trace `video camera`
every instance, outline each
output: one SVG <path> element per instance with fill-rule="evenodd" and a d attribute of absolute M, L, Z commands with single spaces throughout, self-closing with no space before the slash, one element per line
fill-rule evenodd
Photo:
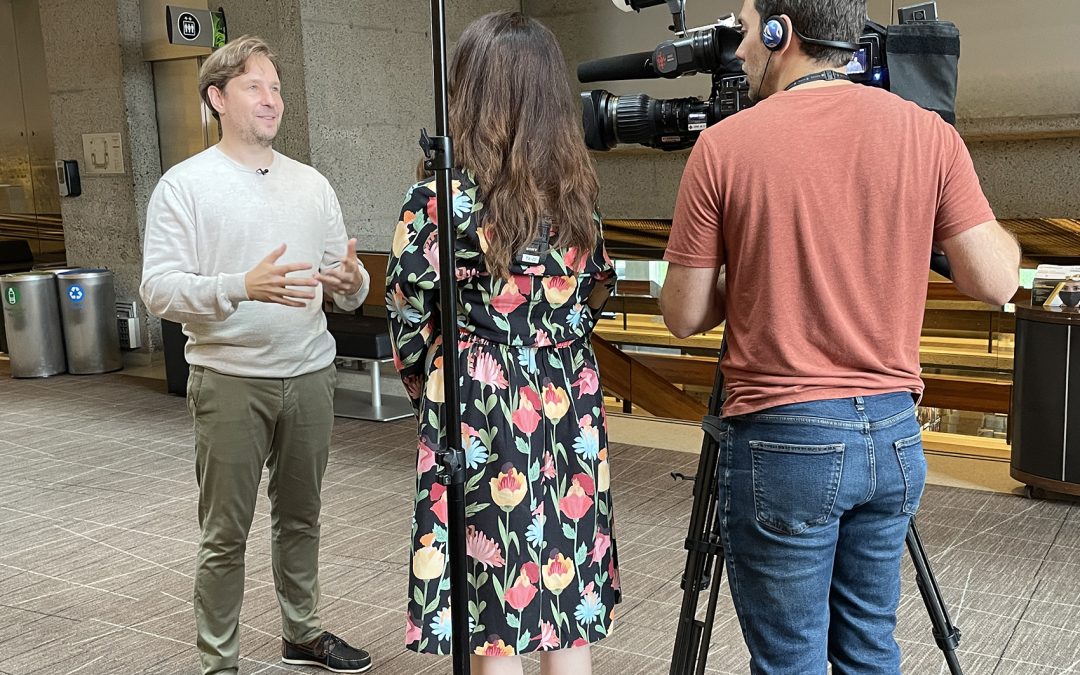
<path fill-rule="evenodd" d="M 753 105 L 741 61 L 734 56 L 743 37 L 733 14 L 709 26 L 685 30 L 685 0 L 612 0 L 623 11 L 635 11 L 666 3 L 672 11 L 674 39 L 661 43 L 654 50 L 584 62 L 578 68 L 578 80 L 583 83 L 617 80 L 671 78 L 700 73 L 712 75 L 712 88 L 709 98 L 656 99 L 644 94 L 616 96 L 605 90 L 594 90 L 581 93 L 586 144 L 592 150 L 609 150 L 621 143 L 637 144 L 668 151 L 691 148 L 701 131 L 727 117 Z M 942 115 L 950 123 L 955 121 L 954 107 L 960 34 L 952 23 L 937 21 L 935 2 L 899 9 L 900 24 L 887 27 L 868 20 L 846 72 L 852 81 L 887 89 Z M 886 52 L 891 54 L 893 63 L 887 63 Z"/>

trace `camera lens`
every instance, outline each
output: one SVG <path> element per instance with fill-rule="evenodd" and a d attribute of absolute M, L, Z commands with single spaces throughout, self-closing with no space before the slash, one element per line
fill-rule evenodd
<path fill-rule="evenodd" d="M 652 138 L 653 132 L 656 103 L 652 98 L 644 94 L 636 94 L 624 96 L 614 97 L 609 101 L 607 115 L 614 120 L 614 135 L 617 143 L 629 143 L 646 144 Z"/>
<path fill-rule="evenodd" d="M 609 150 L 620 144 L 638 144 L 666 150 L 676 150 L 692 146 L 700 131 L 718 119 L 714 103 L 693 98 L 671 99 L 656 99 L 644 94 L 615 96 L 603 89 L 582 93 L 586 145 L 592 150 Z"/>

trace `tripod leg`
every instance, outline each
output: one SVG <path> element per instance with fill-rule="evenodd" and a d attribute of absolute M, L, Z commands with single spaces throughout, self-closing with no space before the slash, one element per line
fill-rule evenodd
<path fill-rule="evenodd" d="M 694 645 L 693 652 L 696 656 L 697 664 L 695 675 L 704 675 L 706 667 L 709 650 L 715 619 L 725 561 L 723 550 L 721 548 L 713 557 L 713 564 L 712 573 L 709 580 L 713 584 L 709 590 L 709 596 L 705 616 L 701 624 L 701 630 L 698 636 L 698 644 Z M 719 519 L 717 519 L 713 537 L 719 543 Z"/>
<path fill-rule="evenodd" d="M 719 447 L 713 434 L 717 433 L 715 418 L 706 418 L 706 433 L 694 482 L 694 499 L 686 542 L 687 559 L 682 580 L 683 596 L 673 653 L 670 675 L 692 675 L 696 670 L 696 662 L 703 650 L 706 655 L 711 635 L 705 632 L 705 624 L 696 619 L 699 595 L 709 582 L 719 586 L 719 573 L 710 579 L 708 569 L 711 560 L 722 560 L 722 552 L 719 548 L 718 532 L 714 532 L 717 480 L 716 476 Z"/>
<path fill-rule="evenodd" d="M 952 675 L 963 675 L 956 651 L 961 639 L 961 631 L 952 623 L 917 530 L 914 517 L 912 518 L 907 533 L 906 541 L 916 574 L 916 581 L 921 595 L 930 617 L 933 628 L 933 633 L 938 646 L 942 651 L 947 664 Z"/>
<path fill-rule="evenodd" d="M 685 546 L 687 550 L 687 559 L 682 580 L 683 596 L 669 675 L 703 675 L 708 654 L 724 561 L 724 553 L 721 545 L 718 497 L 719 480 L 719 461 L 724 383 L 723 373 L 718 361 L 712 392 L 709 401 L 709 413 L 703 421 L 702 427 L 705 432 L 694 482 L 694 498 Z M 712 583 L 705 620 L 697 621 L 697 616 L 699 594 Z M 720 361 L 726 352 L 726 337 L 720 346 Z M 710 577 L 710 565 L 714 571 Z"/>

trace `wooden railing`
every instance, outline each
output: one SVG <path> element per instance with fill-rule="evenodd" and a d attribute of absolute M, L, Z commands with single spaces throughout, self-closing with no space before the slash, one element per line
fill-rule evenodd
<path fill-rule="evenodd" d="M 979 412 L 1008 414 L 1010 410 L 1012 384 L 1010 380 L 933 374 L 923 374 L 925 389 L 922 405 L 929 407 L 965 410 Z M 714 381 L 717 359 L 713 357 L 682 356 L 636 353 L 631 357 L 666 381 L 700 389 L 711 389 Z"/>
<path fill-rule="evenodd" d="M 670 381 L 643 364 L 636 356 L 622 351 L 606 340 L 595 335 L 592 340 L 600 371 L 605 394 L 629 402 L 654 416 L 676 419 L 700 421 L 707 412 L 706 406 L 677 387 Z"/>
<path fill-rule="evenodd" d="M 1006 373 L 1011 372 L 1013 364 L 1013 336 L 1008 334 L 997 334 L 992 342 L 984 338 L 923 336 L 920 341 L 920 362 L 927 368 L 968 369 Z M 610 342 L 618 344 L 678 349 L 691 354 L 715 354 L 719 349 L 723 335 L 723 327 L 683 339 L 677 338 L 671 334 L 658 318 L 631 314 L 628 318 L 605 319 L 598 322 L 596 334 Z"/>

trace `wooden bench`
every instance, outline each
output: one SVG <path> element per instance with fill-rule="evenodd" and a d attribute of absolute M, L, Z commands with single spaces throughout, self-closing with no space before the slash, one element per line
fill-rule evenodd
<path fill-rule="evenodd" d="M 374 421 L 392 421 L 413 416 L 413 409 L 409 400 L 402 396 L 384 395 L 381 382 L 382 365 L 393 362 L 392 341 L 384 312 L 386 255 L 363 253 L 359 256 L 371 278 L 370 290 L 364 304 L 354 313 L 326 313 L 327 328 L 336 341 L 338 359 L 367 363 L 371 377 L 370 392 L 338 386 L 335 392 L 334 408 L 335 416 Z"/>

